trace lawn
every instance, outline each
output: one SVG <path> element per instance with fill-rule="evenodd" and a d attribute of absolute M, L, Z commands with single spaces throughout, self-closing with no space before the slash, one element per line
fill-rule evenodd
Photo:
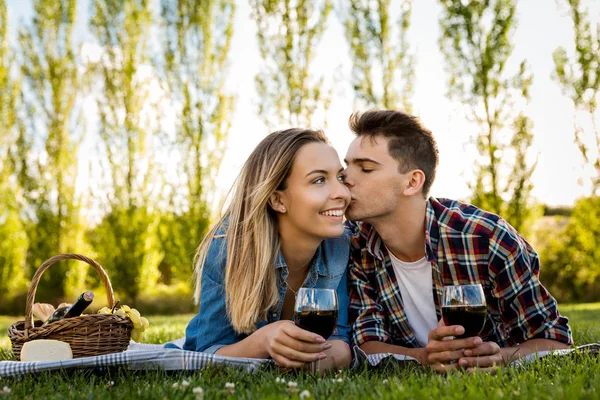
<path fill-rule="evenodd" d="M 521 369 L 509 368 L 494 376 L 460 373 L 440 376 L 418 366 L 389 365 L 376 370 L 359 369 L 321 378 L 306 374 L 283 374 L 272 368 L 250 374 L 229 368 L 214 368 L 187 374 L 169 374 L 157 371 L 138 373 L 122 370 L 110 371 L 102 375 L 88 372 L 65 373 L 61 372 L 49 373 L 18 379 L 0 379 L 0 398 L 55 399 L 137 398 L 150 399 L 196 399 L 200 397 L 193 389 L 202 387 L 205 399 L 245 398 L 297 399 L 309 392 L 310 398 L 332 399 L 445 399 L 468 400 L 519 398 L 544 399 L 600 399 L 600 357 L 578 356 L 572 358 L 540 360 Z M 577 344 L 600 342 L 600 304 L 561 305 L 561 312 L 570 318 Z M 157 316 L 149 318 L 151 326 L 147 332 L 146 341 L 156 343 L 167 341 L 183 335 L 185 326 L 190 316 L 168 317 Z M 10 343 L 6 335 L 6 329 L 15 318 L 0 317 L 0 359 L 10 358 Z M 10 388 L 10 395 L 1 395 L 3 386 Z M 178 389 L 173 387 L 176 382 L 180 384 Z"/>

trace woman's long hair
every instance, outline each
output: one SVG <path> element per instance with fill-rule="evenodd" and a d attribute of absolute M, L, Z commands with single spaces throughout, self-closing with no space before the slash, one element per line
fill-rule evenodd
<path fill-rule="evenodd" d="M 201 286 L 202 269 L 206 260 L 209 248 L 217 230 L 224 225 L 227 240 L 225 278 L 226 305 L 228 316 L 235 331 L 239 333 L 250 333 L 254 331 L 258 322 L 265 319 L 268 311 L 279 303 L 279 295 L 277 286 L 275 264 L 280 247 L 276 213 L 269 205 L 269 199 L 274 191 L 284 189 L 297 153 L 305 145 L 313 142 L 330 143 L 322 131 L 298 129 L 289 129 L 272 133 L 261 141 L 246 161 L 232 189 L 231 202 L 221 219 L 209 232 L 198 247 L 195 259 L 196 285 L 195 300 L 199 302 Z"/>

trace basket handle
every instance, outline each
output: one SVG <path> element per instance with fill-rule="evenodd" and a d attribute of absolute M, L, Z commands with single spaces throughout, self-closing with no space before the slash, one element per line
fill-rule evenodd
<path fill-rule="evenodd" d="M 114 305 L 114 293 L 109 279 L 105 271 L 100 264 L 88 257 L 78 254 L 59 254 L 45 261 L 37 270 L 32 279 L 28 292 L 26 301 L 25 322 L 24 330 L 28 330 L 34 327 L 33 314 L 33 306 L 38 284 L 42 275 L 51 265 L 64 260 L 80 260 L 92 266 L 99 274 L 104 284 L 106 291 L 108 304 L 111 309 Z"/>

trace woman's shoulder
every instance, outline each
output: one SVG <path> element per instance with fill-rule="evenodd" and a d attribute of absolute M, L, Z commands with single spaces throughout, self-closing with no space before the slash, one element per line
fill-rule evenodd
<path fill-rule="evenodd" d="M 227 230 L 225 225 L 221 224 L 214 232 L 204 259 L 202 270 L 202 274 L 210 276 L 212 280 L 221 281 L 224 279 L 225 268 L 227 257 Z"/>
<path fill-rule="evenodd" d="M 224 223 L 220 223 L 216 228 L 210 242 L 209 249 L 209 253 L 211 253 L 215 250 L 220 249 L 223 247 L 226 247 L 227 241 L 227 225 Z"/>

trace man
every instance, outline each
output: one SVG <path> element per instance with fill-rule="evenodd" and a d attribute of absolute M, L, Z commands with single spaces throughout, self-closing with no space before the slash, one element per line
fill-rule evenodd
<path fill-rule="evenodd" d="M 348 220 L 356 221 L 349 271 L 351 292 L 350 316 L 353 320 L 353 341 L 367 354 L 390 352 L 410 356 L 440 372 L 459 368 L 492 372 L 520 356 L 539 351 L 567 348 L 573 342 L 568 320 L 559 314 L 556 301 L 539 281 L 539 259 L 533 248 L 501 217 L 457 201 L 429 197 L 428 193 L 434 180 L 438 161 L 437 145 L 430 131 L 415 117 L 399 111 L 383 110 L 352 114 L 349 124 L 356 137 L 349 147 L 346 157 L 345 181 L 351 193 L 351 202 L 346 212 Z M 454 339 L 464 333 L 463 326 L 445 326 L 441 320 L 441 299 L 443 286 L 478 283 L 483 286 L 487 305 L 487 320 L 478 337 Z"/>

